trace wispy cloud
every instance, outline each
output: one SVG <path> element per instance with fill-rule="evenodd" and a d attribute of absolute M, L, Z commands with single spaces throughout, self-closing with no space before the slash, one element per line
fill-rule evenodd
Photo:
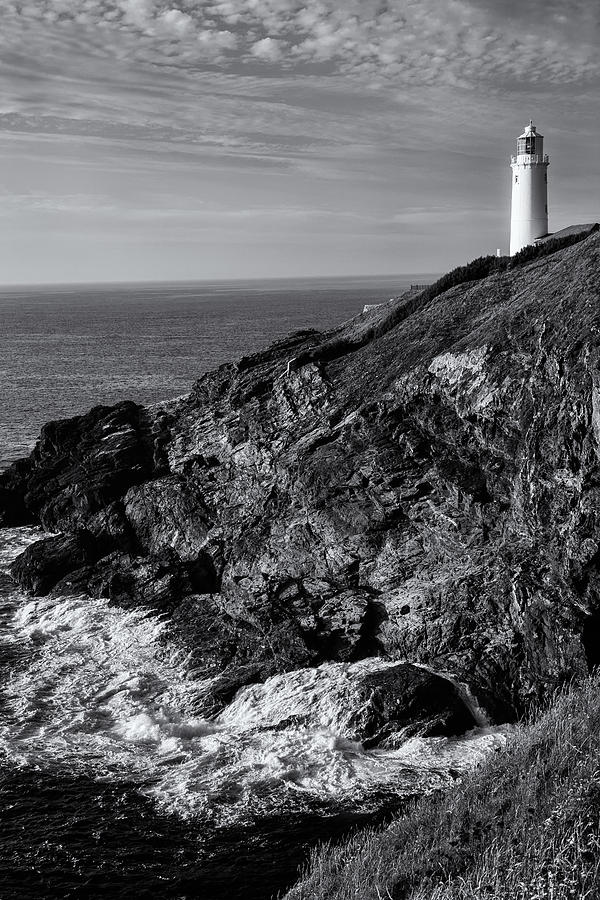
<path fill-rule="evenodd" d="M 345 158 L 394 147 L 401 133 L 404 147 L 422 146 L 424 134 L 431 131 L 432 113 L 449 147 L 459 129 L 464 137 L 468 112 L 475 117 L 494 98 L 497 113 L 508 98 L 562 90 L 570 84 L 589 90 L 600 80 L 597 8 L 585 0 L 524 4 L 508 0 L 511 15 L 498 15 L 498 4 L 488 0 L 348 0 L 174 0 L 170 0 L 0 0 L 0 70 L 6 90 L 0 101 L 0 131 L 76 134 L 173 144 L 175 151 L 190 146 L 219 149 L 225 154 L 296 162 L 303 170 L 326 171 L 343 146 Z M 458 110 L 455 91 L 464 92 Z M 435 135 L 428 134 L 428 146 L 435 145 Z M 411 133 L 403 126 L 409 115 Z"/>
<path fill-rule="evenodd" d="M 268 235 L 268 247 L 306 227 L 308 248 L 310 232 L 352 233 L 360 249 L 359 232 L 408 246 L 410 230 L 435 233 L 449 255 L 456 239 L 501 243 L 488 210 L 506 204 L 508 142 L 530 115 L 550 135 L 549 152 L 563 148 L 570 160 L 562 181 L 565 199 L 573 195 L 576 173 L 586 167 L 589 184 L 598 172 L 597 146 L 600 111 L 599 4 L 581 0 L 361 0 L 97 0 L 0 0 L 0 184 L 11 197 L 4 209 L 27 215 L 31 232 L 37 218 L 58 216 L 62 223 L 94 215 L 106 243 L 114 230 L 140 225 L 135 240 L 162 228 L 156 240 L 175 242 L 187 228 L 250 236 Z M 561 202 L 554 186 L 550 203 Z M 574 130 L 586 140 L 570 139 Z"/>
<path fill-rule="evenodd" d="M 145 62 L 182 64 L 191 68 L 212 64 L 238 71 L 257 59 L 287 70 L 327 63 L 342 71 L 408 83 L 424 79 L 429 83 L 465 83 L 502 76 L 527 77 L 531 81 L 583 79 L 598 74 L 599 66 L 595 43 L 598 35 L 598 9 L 586 0 L 574 0 L 522 3 L 511 0 L 500 5 L 488 0 L 412 0 L 318 0 L 183 0 L 172 6 L 155 0 L 0 0 L 7 38 L 26 35 L 33 40 L 36 27 L 51 41 L 87 36 L 88 45 L 122 57 L 125 52 Z"/>

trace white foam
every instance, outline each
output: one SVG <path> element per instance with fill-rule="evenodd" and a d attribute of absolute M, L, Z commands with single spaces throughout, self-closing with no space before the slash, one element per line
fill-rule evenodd
<path fill-rule="evenodd" d="M 10 565 L 18 555 L 24 551 L 29 545 L 41 539 L 46 536 L 42 530 L 36 527 L 23 527 L 21 528 L 8 528 L 0 530 L 0 571 L 7 572 Z"/>
<path fill-rule="evenodd" d="M 506 739 L 501 730 L 476 729 L 463 739 L 413 739 L 395 751 L 366 751 L 348 734 L 348 708 L 357 701 L 354 674 L 391 665 L 379 659 L 352 664 L 330 664 L 273 677 L 264 684 L 244 688 L 214 722 L 196 717 L 197 699 L 209 686 L 188 673 L 185 656 L 164 642 L 165 624 L 142 610 L 128 611 L 110 606 L 107 600 L 84 596 L 30 599 L 16 590 L 3 598 L 12 611 L 0 626 L 0 638 L 26 649 L 7 683 L 0 718 L 0 748 L 15 765 L 38 766 L 105 779 L 138 782 L 164 809 L 184 815 L 201 815 L 222 824 L 321 803 L 363 806 L 383 790 L 404 794 L 441 785 L 451 779 L 449 769 L 468 769 Z M 15 529 L 0 533 L 0 559 L 6 560 L 41 534 Z"/>
<path fill-rule="evenodd" d="M 360 680 L 360 675 L 382 671 L 397 664 L 377 657 L 353 663 L 329 663 L 271 677 L 263 684 L 252 685 L 241 689 L 230 705 L 219 717 L 219 723 L 245 729 L 269 726 L 278 726 L 294 718 L 302 720 L 303 726 L 314 729 L 326 729 L 336 734 L 349 736 L 353 729 L 352 722 L 361 706 L 367 707 L 371 700 L 370 696 L 366 696 Z"/>

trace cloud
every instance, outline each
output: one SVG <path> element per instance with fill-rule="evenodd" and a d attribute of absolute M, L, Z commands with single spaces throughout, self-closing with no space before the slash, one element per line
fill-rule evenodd
<path fill-rule="evenodd" d="M 283 53 L 283 42 L 270 37 L 266 37 L 253 44 L 250 51 L 253 56 L 264 61 L 273 63 L 281 60 Z"/>
<path fill-rule="evenodd" d="M 16 211 L 28 210 L 38 212 L 78 214 L 89 214 L 98 215 L 118 212 L 118 207 L 116 203 L 108 201 L 104 196 L 95 194 L 52 194 L 48 192 L 36 193 L 30 191 L 23 194 L 0 192 L 0 214 L 12 217 Z"/>
<path fill-rule="evenodd" d="M 242 71 L 253 59 L 287 71 L 325 65 L 347 75 L 401 85 L 442 84 L 476 87 L 483 81 L 491 85 L 525 79 L 534 84 L 586 81 L 599 76 L 600 66 L 597 50 L 600 9 L 586 0 L 534 0 L 527 4 L 512 0 L 499 4 L 493 0 L 389 0 L 278 0 L 181 0 L 174 6 L 151 0 L 0 0 L 4 31 L 28 39 L 35 28 L 45 22 L 56 30 L 45 37 L 50 44 L 62 32 L 66 40 L 78 28 L 77 38 L 96 47 L 100 42 L 106 51 L 159 66 L 169 62 L 191 67 L 217 63 L 228 70 Z"/>
<path fill-rule="evenodd" d="M 72 136 L 98 142 L 112 142 L 111 165 L 126 145 L 143 166 L 235 166 L 289 173 L 318 183 L 346 181 L 354 194 L 365 184 L 383 184 L 400 176 L 413 178 L 428 158 L 434 173 L 439 172 L 442 147 L 444 172 L 461 171 L 452 154 L 472 155 L 475 168 L 490 165 L 499 131 L 511 135 L 532 114 L 550 132 L 548 110 L 562 103 L 573 118 L 580 109 L 591 136 L 596 129 L 598 68 L 592 19 L 585 40 L 566 42 L 553 5 L 549 21 L 536 31 L 532 15 L 514 2 L 514 19 L 502 18 L 491 0 L 348 0 L 342 5 L 332 0 L 34 0 L 0 0 L 0 72 L 5 90 L 0 107 L 0 133 Z M 579 0 L 566 0 L 562 14 L 572 17 L 581 7 Z"/>
<path fill-rule="evenodd" d="M 238 46 L 238 37 L 233 32 L 226 30 L 217 31 L 205 29 L 198 32 L 197 37 L 198 43 L 206 50 L 215 57 L 221 57 L 222 51 L 232 51 Z"/>
<path fill-rule="evenodd" d="M 118 5 L 123 13 L 123 20 L 126 24 L 131 25 L 141 30 L 145 30 L 149 28 L 153 20 L 155 7 L 154 6 L 154 0 L 120 0 Z M 96 21 L 106 17 L 103 15 L 104 11 L 99 4 L 97 10 L 90 9 L 90 12 L 96 11 Z"/>
<path fill-rule="evenodd" d="M 194 30 L 194 23 L 192 17 L 186 13 L 181 12 L 179 9 L 170 9 L 161 13 L 157 19 L 157 23 L 163 32 L 174 37 L 181 38 L 188 34 Z"/>

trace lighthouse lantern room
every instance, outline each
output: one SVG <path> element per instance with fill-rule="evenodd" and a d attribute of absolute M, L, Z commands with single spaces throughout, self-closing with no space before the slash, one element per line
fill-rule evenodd
<path fill-rule="evenodd" d="M 511 157 L 512 181 L 511 229 L 510 238 L 510 254 L 513 255 L 523 248 L 548 233 L 547 176 L 549 157 L 543 151 L 543 136 L 538 133 L 532 120 L 517 140 L 517 154 Z"/>

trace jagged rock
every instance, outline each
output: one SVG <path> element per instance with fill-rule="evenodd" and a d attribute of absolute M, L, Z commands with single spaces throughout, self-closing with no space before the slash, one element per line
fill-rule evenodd
<path fill-rule="evenodd" d="M 138 546 L 153 554 L 169 549 L 175 550 L 182 559 L 196 558 L 197 548 L 205 543 L 208 534 L 215 521 L 215 515 L 204 506 L 202 492 L 194 492 L 192 483 L 178 477 L 170 477 L 155 480 L 130 488 L 124 498 L 125 516 L 134 533 Z"/>
<path fill-rule="evenodd" d="M 326 600 L 318 611 L 319 626 L 318 630 L 320 634 L 326 635 L 331 649 L 330 656 L 342 660 L 355 658 L 361 643 L 366 637 L 365 631 L 368 620 L 370 599 L 367 593 L 357 590 L 352 591 L 344 591 Z"/>
<path fill-rule="evenodd" d="M 40 595 L 48 594 L 55 584 L 69 572 L 92 563 L 97 559 L 96 544 L 89 532 L 80 530 L 72 534 L 55 536 L 33 543 L 15 560 L 11 567 L 11 574 L 27 590 Z"/>
<path fill-rule="evenodd" d="M 3 475 L 0 487 L 0 523 L 6 526 L 33 520 L 39 521 L 46 530 L 67 530 L 81 527 L 103 536 L 108 535 L 124 543 L 127 538 L 121 501 L 124 494 L 131 485 L 144 481 L 160 470 L 162 446 L 166 435 L 166 416 L 150 417 L 144 408 L 132 402 L 122 402 L 113 407 L 97 406 L 84 416 L 48 423 L 42 430 L 40 439 L 30 457 L 7 470 Z"/>
<path fill-rule="evenodd" d="M 95 565 L 78 568 L 53 583 L 48 578 L 45 584 L 46 591 L 51 588 L 55 594 L 77 593 L 84 592 L 97 596 L 109 598 L 114 603 L 124 607 L 140 605 L 148 606 L 159 612 L 172 612 L 184 598 L 193 593 L 204 594 L 213 592 L 217 588 L 216 576 L 210 558 L 202 553 L 194 561 L 182 561 L 174 551 L 165 551 L 159 555 L 140 557 L 115 552 L 103 558 Z M 33 587 L 33 593 L 41 593 Z"/>
<path fill-rule="evenodd" d="M 214 569 L 215 592 L 198 600 L 196 590 L 172 602 L 172 629 L 208 670 L 221 666 L 228 691 L 252 668 L 256 678 L 329 659 L 352 660 L 380 653 L 456 673 L 497 717 L 505 718 L 600 658 L 600 235 L 592 234 L 581 243 L 525 266 L 457 286 L 432 300 L 426 292 L 367 313 L 326 335 L 306 331 L 200 379 L 186 399 L 146 410 L 132 403 L 93 410 L 86 416 L 46 426 L 33 455 L 0 475 L 0 520 L 6 524 L 35 523 L 66 532 L 85 527 L 94 537 L 100 558 L 91 567 L 103 572 L 103 558 L 115 550 L 147 562 L 147 590 L 130 586 L 114 594 L 123 603 L 150 593 L 149 581 L 163 582 L 153 559 L 172 551 L 167 568 L 177 580 L 180 565 L 207 555 Z M 27 565 L 14 570 L 27 585 Z"/>
<path fill-rule="evenodd" d="M 313 729 L 326 729 L 337 735 L 372 747 L 393 735 L 398 741 L 417 735 L 427 736 L 460 734 L 476 725 L 475 719 L 453 683 L 444 677 L 407 663 L 391 663 L 378 659 L 368 659 L 350 664 L 324 664 L 314 669 L 304 669 L 270 678 L 263 684 L 251 685 L 242 689 L 218 720 L 220 724 L 243 722 L 245 727 L 253 726 L 277 730 L 293 726 Z"/>

